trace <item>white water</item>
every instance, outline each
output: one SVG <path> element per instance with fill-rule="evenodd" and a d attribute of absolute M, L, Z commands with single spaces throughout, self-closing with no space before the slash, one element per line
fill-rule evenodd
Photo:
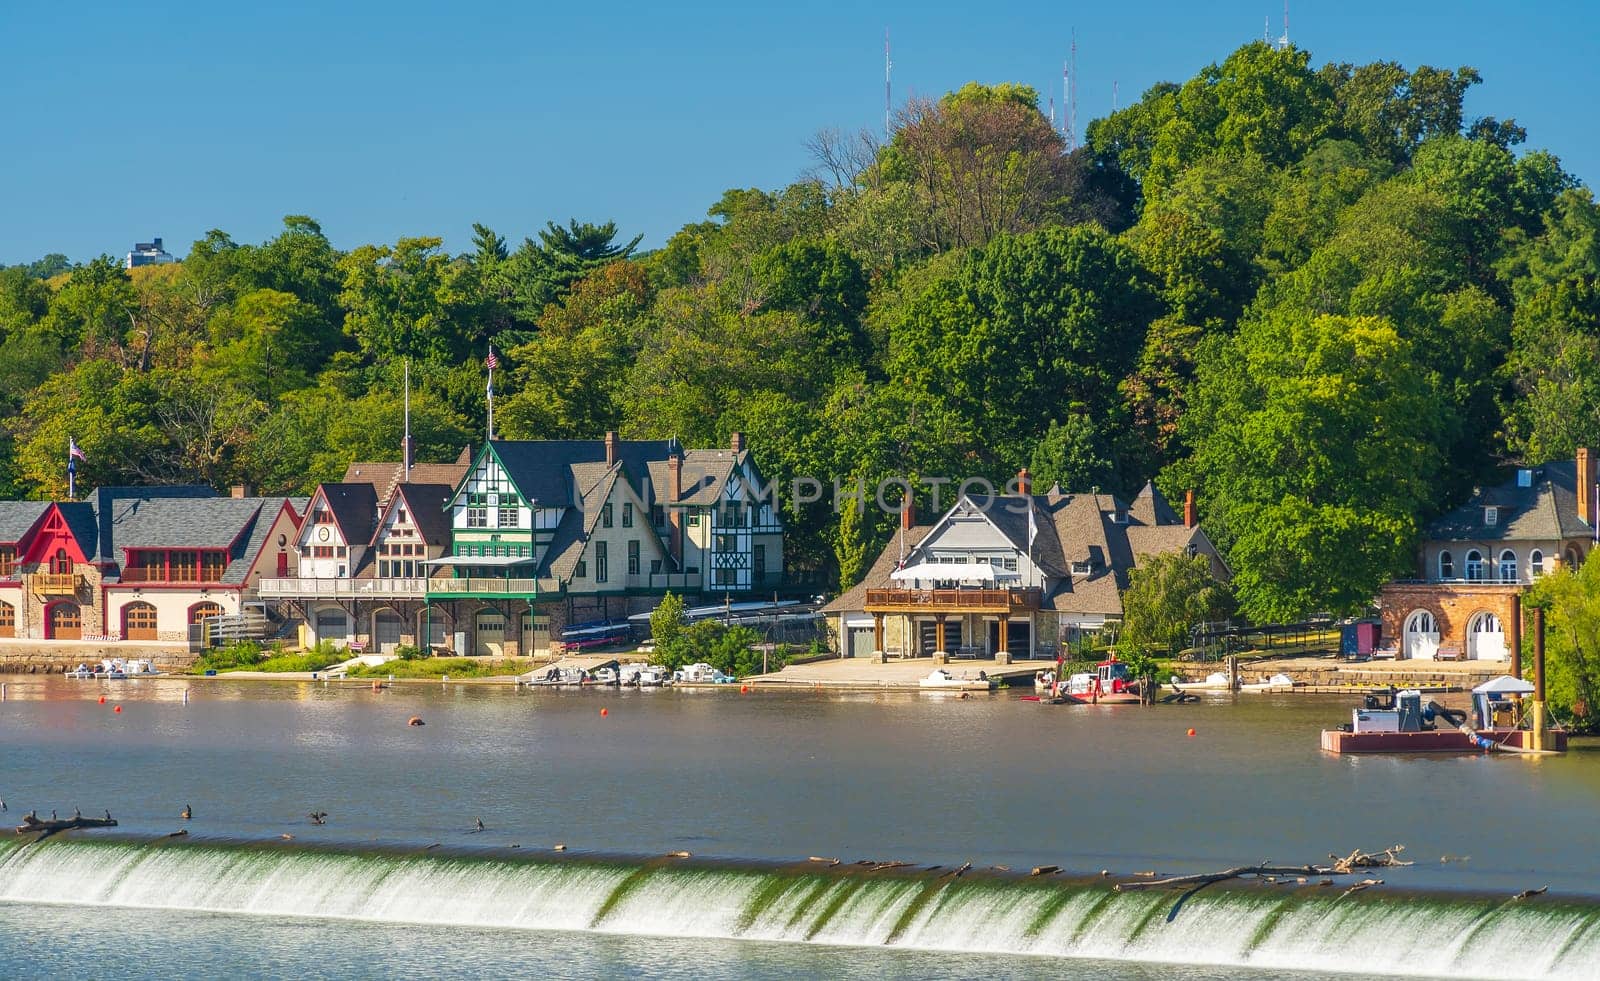
<path fill-rule="evenodd" d="M 1341 899 L 1337 888 L 1214 890 L 1199 892 L 1167 923 L 1175 896 L 1165 892 L 1113 893 L 1103 886 L 1029 880 L 960 879 L 612 862 L 583 858 L 543 861 L 310 850 L 287 845 L 241 846 L 202 843 L 54 840 L 32 845 L 0 843 L 0 901 L 189 910 L 261 915 L 802 942 L 1247 967 L 1460 977 L 1531 978 L 1600 978 L 1600 906 L 1538 899 L 1520 902 L 1468 897 L 1387 895 L 1376 889 Z"/>

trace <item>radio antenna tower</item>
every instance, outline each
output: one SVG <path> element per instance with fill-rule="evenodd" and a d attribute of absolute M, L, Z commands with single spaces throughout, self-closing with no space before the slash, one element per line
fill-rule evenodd
<path fill-rule="evenodd" d="M 1064 85 L 1063 102 L 1063 112 L 1066 125 L 1066 150 L 1070 153 L 1077 148 L 1076 135 L 1077 107 L 1076 42 L 1075 27 L 1071 33 L 1070 60 L 1065 74 L 1067 80 Z"/>
<path fill-rule="evenodd" d="M 1288 49 L 1291 45 L 1289 29 L 1289 0 L 1285 0 L 1284 4 L 1283 25 L 1283 33 L 1278 43 L 1279 48 L 1284 50 Z"/>
<path fill-rule="evenodd" d="M 889 139 L 892 134 L 891 114 L 892 106 L 891 81 L 892 63 L 890 49 L 890 41 L 889 30 L 886 26 L 885 32 L 884 51 L 885 85 L 884 128 L 885 139 Z"/>
<path fill-rule="evenodd" d="M 1052 130 L 1056 128 L 1056 112 L 1053 92 L 1049 97 L 1049 119 Z"/>

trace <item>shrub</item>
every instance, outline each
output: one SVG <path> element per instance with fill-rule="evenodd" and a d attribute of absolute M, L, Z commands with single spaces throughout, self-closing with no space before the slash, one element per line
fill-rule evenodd
<path fill-rule="evenodd" d="M 267 658 L 260 644 L 254 641 L 246 640 L 236 642 L 226 647 L 208 651 L 197 660 L 192 670 L 198 674 L 208 670 L 224 671 L 255 666 Z"/>
<path fill-rule="evenodd" d="M 422 659 L 428 656 L 427 652 L 420 647 L 413 645 L 398 645 L 394 651 L 395 655 L 401 660 L 408 661 Z"/>

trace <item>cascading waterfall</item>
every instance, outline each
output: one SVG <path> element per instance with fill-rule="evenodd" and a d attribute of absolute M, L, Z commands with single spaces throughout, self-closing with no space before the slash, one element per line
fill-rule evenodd
<path fill-rule="evenodd" d="M 1497 978 L 1593 977 L 1600 959 L 1600 906 L 1575 900 L 1518 901 L 1466 895 L 1365 892 L 1343 897 L 1337 888 L 1215 886 L 1194 894 L 1169 922 L 1175 894 L 1158 891 L 1115 893 L 1102 883 L 986 876 L 949 877 L 927 872 L 762 867 L 656 860 L 631 861 L 579 856 L 532 858 L 217 842 L 52 839 L 36 843 L 0 842 L 0 902 L 52 903 L 439 924 L 880 946 L 1266 968 Z"/>

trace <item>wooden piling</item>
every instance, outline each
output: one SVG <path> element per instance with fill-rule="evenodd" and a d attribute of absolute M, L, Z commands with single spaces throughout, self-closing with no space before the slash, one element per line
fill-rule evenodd
<path fill-rule="evenodd" d="M 1510 599 L 1510 613 L 1509 626 L 1510 632 L 1511 676 L 1521 679 L 1522 673 L 1521 641 L 1522 637 L 1522 620 L 1521 599 L 1519 594 L 1513 594 Z"/>
<path fill-rule="evenodd" d="M 1545 610 L 1541 607 L 1535 607 L 1533 612 L 1534 640 L 1534 692 L 1532 708 L 1532 748 L 1536 750 L 1545 750 L 1547 721 L 1546 715 L 1545 654 Z"/>

